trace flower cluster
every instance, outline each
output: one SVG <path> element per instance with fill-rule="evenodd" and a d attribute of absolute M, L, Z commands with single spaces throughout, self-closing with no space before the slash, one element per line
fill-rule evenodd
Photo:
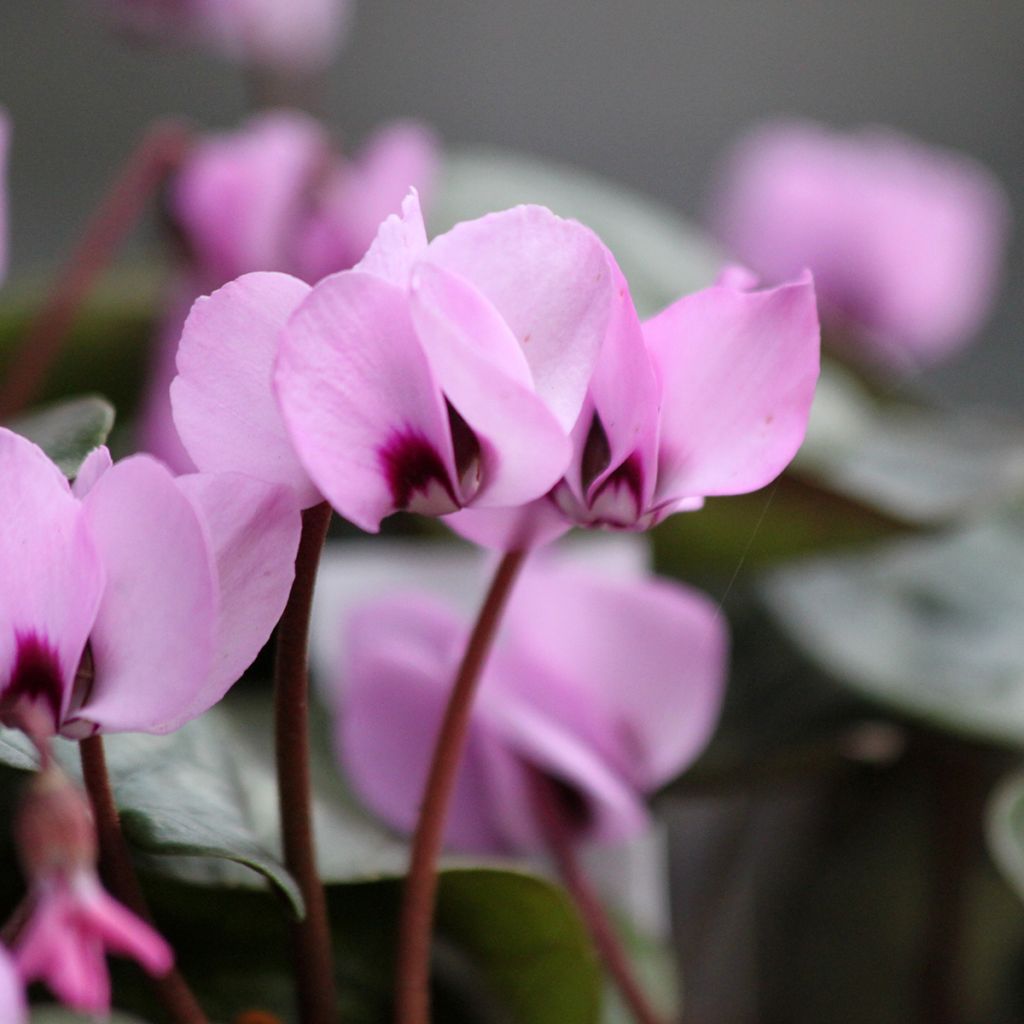
<path fill-rule="evenodd" d="M 610 253 L 590 230 L 539 207 L 523 206 L 461 224 L 428 243 L 417 199 L 410 194 L 400 216 L 388 217 L 363 260 L 350 271 L 329 276 L 312 287 L 287 274 L 248 274 L 196 304 L 184 327 L 171 394 L 177 428 L 191 456 L 202 469 L 237 468 L 298 487 L 306 505 L 325 497 L 345 517 L 370 532 L 396 510 L 442 515 L 473 509 L 450 521 L 463 533 L 496 546 L 528 546 L 576 524 L 644 528 L 676 510 L 697 507 L 704 495 L 738 493 L 765 485 L 783 469 L 803 438 L 818 369 L 818 325 L 810 276 L 768 292 L 746 291 L 730 282 L 683 299 L 643 325 L 636 315 L 625 281 Z M 554 515 L 558 527 L 537 524 Z"/>

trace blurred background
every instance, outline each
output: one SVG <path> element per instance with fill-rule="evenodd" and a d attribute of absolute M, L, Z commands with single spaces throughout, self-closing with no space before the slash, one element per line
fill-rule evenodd
<path fill-rule="evenodd" d="M 425 4 L 365 0 L 357 4 L 346 48 L 330 76 L 323 113 L 344 141 L 357 142 L 374 123 L 400 115 L 418 116 L 434 124 L 448 144 L 493 144 L 577 164 L 662 199 L 693 219 L 702 220 L 716 167 L 733 138 L 754 121 L 784 112 L 843 127 L 881 121 L 936 144 L 967 151 L 993 169 L 1010 193 L 1018 221 L 1024 216 L 1024 64 L 1024 5 L 1003 0 L 970 5 L 957 0 L 787 3 L 782 0 L 622 3 L 522 0 L 512 4 L 441 0 Z M 6 0 L 0 7 L 0 102 L 12 112 L 17 139 L 12 154 L 12 276 L 43 270 L 64 252 L 110 175 L 150 120 L 161 113 L 184 113 L 206 127 L 233 126 L 246 111 L 246 85 L 232 64 L 182 49 L 132 49 L 112 37 L 84 0 Z M 1016 233 L 1002 298 L 980 342 L 917 382 L 936 395 L 1015 409 L 1020 403 L 1024 348 L 1017 343 L 1024 314 L 1024 250 Z"/>

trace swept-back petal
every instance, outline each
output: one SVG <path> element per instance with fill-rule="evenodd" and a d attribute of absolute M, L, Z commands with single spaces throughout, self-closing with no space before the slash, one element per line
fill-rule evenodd
<path fill-rule="evenodd" d="M 449 421 L 441 391 L 413 329 L 406 292 L 384 280 L 357 270 L 332 276 L 319 283 L 291 318 L 284 332 L 275 374 L 275 387 L 294 446 L 314 482 L 339 513 L 366 531 L 376 532 L 383 517 L 404 508 L 436 514 L 457 509 L 459 492 Z"/>
<path fill-rule="evenodd" d="M 376 235 L 365 254 L 353 269 L 378 277 L 401 288 L 405 288 L 408 284 L 413 264 L 420 258 L 427 247 L 427 236 L 417 190 L 412 189 L 402 202 L 400 213 L 387 216 L 379 225 Z"/>
<path fill-rule="evenodd" d="M 819 369 L 819 329 L 813 283 L 808 273 L 795 282 L 767 291 L 751 292 L 716 286 L 687 296 L 644 324 L 644 334 L 664 383 L 657 499 L 743 493 L 766 485 L 783 470 L 803 441 Z"/>
<path fill-rule="evenodd" d="M 131 730 L 163 733 L 195 699 L 207 677 L 211 663 L 217 619 L 216 574 L 208 538 L 196 512 L 167 469 L 147 456 L 134 456 L 115 465 L 100 478 L 82 501 L 83 512 L 107 573 L 107 584 L 90 639 L 94 670 L 93 686 L 67 724 L 78 734 L 84 721 L 108 732 Z"/>
<path fill-rule="evenodd" d="M 239 471 L 295 489 L 304 508 L 318 502 L 321 497 L 300 464 L 286 432 L 272 392 L 272 375 L 283 329 L 290 315 L 310 292 L 309 286 L 293 277 L 276 273 L 255 273 L 244 276 L 196 302 L 185 323 L 177 357 L 178 374 L 170 388 L 175 423 L 188 453 L 203 472 Z"/>
<path fill-rule="evenodd" d="M 614 578 L 576 566 L 539 562 L 525 570 L 507 612 L 506 633 L 509 645 L 529 655 L 553 677 L 570 681 L 575 691 L 565 690 L 557 715 L 547 708 L 548 717 L 580 715 L 579 708 L 591 708 L 589 734 L 580 723 L 575 729 L 637 788 L 648 792 L 680 772 L 703 750 L 716 723 L 724 688 L 727 641 L 726 629 L 712 602 L 702 594 L 668 580 Z M 553 697 L 536 687 L 528 673 L 516 675 L 533 705 L 540 708 Z M 613 721 L 615 730 L 600 732 L 598 724 Z"/>
<path fill-rule="evenodd" d="M 356 611 L 346 625 L 348 635 L 346 664 L 340 668 L 341 687 L 336 730 L 340 758 L 356 791 L 371 809 L 395 828 L 409 833 L 415 825 L 430 759 L 465 638 L 466 627 L 457 617 L 427 599 L 406 596 L 380 599 Z M 445 836 L 452 847 L 467 851 L 499 852 L 507 848 L 502 821 L 506 808 L 497 806 L 489 780 L 493 771 L 500 772 L 507 786 L 509 771 L 526 781 L 489 722 L 487 693 L 489 678 L 482 680 L 481 699 L 471 724 Z"/>
<path fill-rule="evenodd" d="M 272 485 L 240 473 L 194 474 L 177 478 L 177 485 L 190 500 L 206 526 L 212 544 L 217 572 L 219 609 L 213 663 L 207 679 L 192 705 L 183 709 L 178 721 L 180 725 L 213 706 L 242 675 L 268 640 L 285 607 L 294 576 L 294 565 L 301 529 L 301 515 L 294 492 L 279 485 Z"/>
<path fill-rule="evenodd" d="M 57 724 L 69 698 L 71 684 L 96 615 L 104 583 L 103 568 L 78 504 L 61 472 L 33 442 L 0 427 L 0 577 L 0 703 L 23 698 L 41 702 Z"/>
<path fill-rule="evenodd" d="M 480 449 L 480 482 L 473 504 L 496 507 L 516 506 L 544 495 L 564 474 L 572 452 L 566 433 L 544 401 L 533 390 L 529 367 L 514 336 L 488 300 L 463 277 L 425 261 L 413 271 L 410 304 L 415 330 L 443 393 L 472 430 Z"/>
<path fill-rule="evenodd" d="M 579 414 L 609 322 L 614 285 L 609 253 L 593 232 L 576 222 L 565 220 L 540 206 L 522 206 L 459 224 L 429 244 L 427 258 L 471 281 L 497 310 L 524 351 L 538 394 L 546 401 L 567 434 Z"/>

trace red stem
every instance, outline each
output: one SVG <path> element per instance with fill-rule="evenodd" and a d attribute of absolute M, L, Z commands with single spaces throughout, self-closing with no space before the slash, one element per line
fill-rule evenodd
<path fill-rule="evenodd" d="M 319 562 L 331 516 L 330 505 L 322 503 L 303 512 L 302 534 L 296 560 L 295 579 L 278 628 L 275 674 L 275 736 L 278 786 L 284 862 L 300 887 L 306 910 L 304 918 L 292 925 L 292 942 L 301 1024 L 335 1024 L 338 1015 L 330 931 L 324 888 L 317 871 L 313 822 L 310 757 L 308 674 L 308 637 L 311 605 Z"/>
<path fill-rule="evenodd" d="M 29 326 L 0 388 L 0 422 L 7 420 L 26 407 L 33 400 L 58 356 L 62 345 L 82 305 L 99 277 L 111 262 L 124 239 L 141 216 L 147 202 L 166 177 L 180 162 L 187 148 L 189 136 L 186 128 L 175 120 L 154 124 L 129 157 L 87 224 L 78 243 L 60 271 L 43 306 Z"/>
<path fill-rule="evenodd" d="M 502 558 L 485 599 L 458 670 L 435 747 L 426 784 L 416 831 L 413 838 L 409 870 L 404 886 L 398 943 L 395 1024 L 428 1024 L 430 1017 L 429 990 L 430 949 L 438 882 L 437 863 L 442 846 L 449 808 L 457 777 L 476 690 L 506 604 L 526 554 L 522 551 L 512 551 Z"/>
<path fill-rule="evenodd" d="M 627 1006 L 639 1024 L 665 1024 L 665 1020 L 651 1005 L 633 972 L 631 962 L 620 941 L 604 907 L 594 891 L 576 855 L 575 839 L 565 811 L 564 803 L 553 780 L 537 772 L 534 776 L 534 804 L 543 833 L 564 884 L 581 915 L 600 956 Z"/>
<path fill-rule="evenodd" d="M 108 774 L 102 737 L 98 735 L 80 741 L 79 745 L 84 783 L 90 799 L 96 824 L 102 874 L 111 891 L 138 916 L 152 925 L 153 920 L 141 888 L 121 826 Z M 208 1024 L 207 1018 L 184 978 L 176 968 L 172 968 L 166 975 L 149 978 L 158 998 L 175 1024 Z"/>

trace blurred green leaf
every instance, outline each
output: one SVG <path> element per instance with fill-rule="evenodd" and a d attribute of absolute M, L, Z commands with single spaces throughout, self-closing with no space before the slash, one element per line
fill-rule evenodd
<path fill-rule="evenodd" d="M 20 417 L 7 426 L 33 441 L 43 449 L 69 479 L 74 478 L 87 454 L 96 447 L 105 443 L 114 423 L 115 411 L 111 404 L 99 396 L 88 395 L 54 402 Z"/>
<path fill-rule="evenodd" d="M 48 377 L 41 398 L 50 400 L 78 393 L 85 389 L 102 393 L 111 401 L 123 419 L 131 415 L 141 395 L 153 325 L 163 308 L 162 294 L 166 272 L 155 266 L 117 268 L 107 274 L 81 310 L 63 346 L 57 363 Z M 0 375 L 16 352 L 29 325 L 44 301 L 50 281 L 34 278 L 5 285 L 0 301 Z"/>
<path fill-rule="evenodd" d="M 563 216 L 575 218 L 593 229 L 613 252 L 627 278 L 635 303 L 642 316 L 656 312 L 686 293 L 711 284 L 723 261 L 713 245 L 694 227 L 671 208 L 616 183 L 592 175 L 570 166 L 549 162 L 498 149 L 459 150 L 446 156 L 438 191 L 429 213 L 431 233 L 446 231 L 457 222 L 522 203 L 539 203 Z"/>
<path fill-rule="evenodd" d="M 945 730 L 1016 745 L 1024 742 L 1024 524 L 1007 518 L 980 522 L 941 536 L 897 541 L 867 553 L 818 558 L 772 572 L 761 590 L 768 609 L 804 652 L 840 682 L 876 702 Z"/>
<path fill-rule="evenodd" d="M 807 437 L 794 462 L 792 470 L 825 487 L 904 523 L 933 526 L 972 516 L 1024 495 L 1024 425 L 1006 418 L 879 401 L 848 371 L 826 360 L 818 386 Z"/>

